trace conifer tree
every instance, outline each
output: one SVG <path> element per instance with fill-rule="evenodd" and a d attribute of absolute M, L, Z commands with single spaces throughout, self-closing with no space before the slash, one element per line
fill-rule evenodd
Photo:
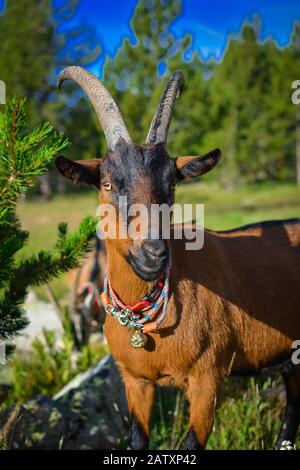
<path fill-rule="evenodd" d="M 81 257 L 89 248 L 89 242 L 95 233 L 95 222 L 90 216 L 84 219 L 76 233 L 68 234 L 66 223 L 58 226 L 58 238 L 52 250 L 42 250 L 30 257 L 21 257 L 22 250 L 29 236 L 28 232 L 22 230 L 16 211 L 17 206 L 20 195 L 25 192 L 33 185 L 34 177 L 46 171 L 46 165 L 60 152 L 68 146 L 69 142 L 60 134 L 56 133 L 50 124 L 46 123 L 36 128 L 30 133 L 26 132 L 25 100 L 20 101 L 13 99 L 5 106 L 4 111 L 0 113 L 0 342 L 9 342 L 26 326 L 27 321 L 23 305 L 29 286 L 42 284 L 77 265 Z M 8 344 L 7 351 L 12 349 Z"/>
<path fill-rule="evenodd" d="M 181 51 L 181 64 L 183 60 L 182 54 L 191 47 L 191 38 L 188 34 L 181 38 L 176 38 L 170 28 L 174 21 L 181 15 L 182 7 L 182 0 L 138 0 L 130 23 L 135 39 L 125 37 L 116 55 L 113 59 L 106 57 L 104 72 L 104 81 L 116 100 L 126 118 L 126 123 L 135 142 L 142 143 L 145 139 L 145 130 L 150 123 L 157 104 L 152 100 L 153 92 L 159 81 L 158 76 L 167 72 L 167 58 Z"/>

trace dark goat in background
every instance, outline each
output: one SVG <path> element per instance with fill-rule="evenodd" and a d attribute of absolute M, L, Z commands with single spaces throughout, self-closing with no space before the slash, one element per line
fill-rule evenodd
<path fill-rule="evenodd" d="M 70 313 L 72 322 L 74 326 L 76 337 L 76 341 L 77 345 L 83 345 L 88 343 L 91 333 L 103 332 L 105 313 L 99 294 L 103 287 L 104 276 L 106 269 L 106 257 L 105 248 L 102 241 L 96 237 L 94 250 L 87 255 L 80 267 L 69 271 L 67 278 L 67 282 L 71 292 L 70 307 Z"/>

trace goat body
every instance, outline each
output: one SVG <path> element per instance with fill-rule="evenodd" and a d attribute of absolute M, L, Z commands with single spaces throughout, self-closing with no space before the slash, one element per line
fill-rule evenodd
<path fill-rule="evenodd" d="M 164 323 L 156 334 L 150 334 L 145 349 L 134 350 L 129 344 L 131 333 L 110 317 L 106 318 L 105 331 L 110 348 L 122 372 L 126 385 L 130 410 L 137 418 L 145 434 L 148 435 L 153 401 L 153 384 L 181 387 L 186 388 L 191 404 L 191 417 L 190 426 L 194 431 L 201 446 L 205 446 L 213 422 L 218 395 L 223 378 L 230 374 L 238 374 L 246 370 L 252 371 L 281 363 L 291 357 L 293 340 L 300 338 L 300 219 L 260 223 L 225 232 L 205 230 L 204 247 L 198 251 L 185 251 L 184 240 L 171 240 L 172 265 L 171 292 L 167 315 Z M 202 412 L 202 418 L 199 423 L 199 416 Z M 125 285 L 127 277 L 123 276 Z"/>
<path fill-rule="evenodd" d="M 189 431 L 185 448 L 194 449 L 205 447 L 214 419 L 221 386 L 226 375 L 249 371 L 253 373 L 263 368 L 277 365 L 291 358 L 293 341 L 300 338 L 300 287 L 300 220 L 261 223 L 226 232 L 205 231 L 204 247 L 200 250 L 188 251 L 186 241 L 172 235 L 170 242 L 160 235 L 154 239 L 148 237 L 151 232 L 162 234 L 162 223 L 153 222 L 146 216 L 139 221 L 140 230 L 133 237 L 129 236 L 129 219 L 122 200 L 128 201 L 128 211 L 141 203 L 148 216 L 154 205 L 173 207 L 176 183 L 201 176 L 212 170 L 221 159 L 221 151 L 217 148 L 203 155 L 170 157 L 166 147 L 168 131 L 174 103 L 184 86 L 183 72 L 177 71 L 172 74 L 162 94 L 144 145 L 137 145 L 133 143 L 116 103 L 99 79 L 81 67 L 71 66 L 60 72 L 58 84 L 72 79 L 87 93 L 98 117 L 107 141 L 107 152 L 104 158 L 71 161 L 62 156 L 56 158 L 57 169 L 68 179 L 98 188 L 101 204 L 114 210 L 108 212 L 108 226 L 125 228 L 125 236 L 106 238 L 108 266 L 107 273 L 110 285 L 125 305 L 132 306 L 149 292 L 165 270 L 170 255 L 172 259 L 172 268 L 167 316 L 157 332 L 148 334 L 148 341 L 143 349 L 133 349 L 130 343 L 131 333 L 113 317 L 106 318 L 105 331 L 109 345 L 123 376 L 132 421 L 129 442 L 134 449 L 141 449 L 147 447 L 156 384 L 178 386 L 186 389 L 190 405 Z M 276 448 L 292 448 L 300 419 L 300 368 L 296 366 L 281 371 L 286 383 L 287 397 L 286 413 Z"/>

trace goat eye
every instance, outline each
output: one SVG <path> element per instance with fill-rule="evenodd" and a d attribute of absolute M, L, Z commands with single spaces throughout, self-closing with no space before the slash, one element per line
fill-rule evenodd
<path fill-rule="evenodd" d="M 110 191 L 112 188 L 112 186 L 110 182 L 107 182 L 103 183 L 103 186 L 106 191 Z"/>

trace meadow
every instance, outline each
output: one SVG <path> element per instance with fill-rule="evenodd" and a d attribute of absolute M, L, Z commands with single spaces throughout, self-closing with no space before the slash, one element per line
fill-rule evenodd
<path fill-rule="evenodd" d="M 279 376 L 242 379 L 227 379 L 223 393 L 223 398 L 213 431 L 208 442 L 208 449 L 272 449 L 280 426 L 280 419 L 284 406 L 284 388 Z M 292 183 L 271 183 L 247 185 L 230 192 L 215 184 L 198 182 L 180 185 L 177 189 L 176 201 L 182 203 L 205 203 L 205 227 L 212 229 L 228 229 L 245 224 L 266 220 L 296 217 L 300 215 L 300 189 Z M 97 193 L 87 192 L 55 197 L 49 201 L 41 201 L 37 199 L 30 199 L 19 205 L 19 214 L 23 227 L 31 232 L 26 252 L 31 253 L 40 248 L 50 248 L 55 239 L 57 224 L 63 221 L 69 224 L 70 229 L 75 228 L 84 215 L 89 214 L 94 215 L 97 207 Z M 187 405 L 182 394 L 178 392 L 171 392 L 167 397 L 158 394 L 151 444 L 151 448 L 163 449 L 180 447 L 185 439 L 186 411 Z M 64 276 L 52 282 L 52 287 L 57 297 L 68 301 L 68 292 Z M 43 289 L 38 287 L 37 292 L 41 297 L 45 296 Z M 300 437 L 298 437 L 298 448 L 300 444 Z M 42 392 L 47 394 L 47 387 Z"/>

